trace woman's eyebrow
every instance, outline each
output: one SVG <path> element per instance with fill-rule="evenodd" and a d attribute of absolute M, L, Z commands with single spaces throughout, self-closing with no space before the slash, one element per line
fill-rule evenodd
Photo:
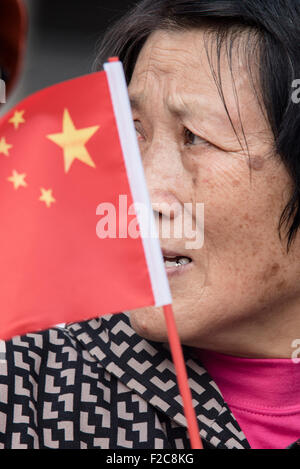
<path fill-rule="evenodd" d="M 169 112 L 179 118 L 188 117 L 197 113 L 201 110 L 201 114 L 205 112 L 206 117 L 209 115 L 212 108 L 206 101 L 206 99 L 201 99 L 201 96 L 187 95 L 176 97 L 169 95 L 166 104 Z M 130 103 L 132 110 L 137 111 L 142 111 L 146 100 L 145 96 L 136 94 L 129 94 Z M 214 107 L 214 114 L 220 114 Z M 220 119 L 221 118 L 225 117 L 220 115 Z"/>
<path fill-rule="evenodd" d="M 179 101 L 178 98 L 173 98 L 169 95 L 167 99 L 167 107 L 171 114 L 181 117 L 185 116 L 192 113 L 191 106 L 189 106 L 189 102 L 191 103 L 194 101 L 190 99 L 188 100 L 180 99 Z M 129 94 L 130 103 L 133 110 L 137 111 L 141 111 L 143 107 L 143 104 L 146 100 L 145 96 L 141 95 L 133 95 Z M 195 97 L 194 100 L 195 102 Z"/>
<path fill-rule="evenodd" d="M 212 102 L 208 101 L 207 97 L 203 94 L 184 94 L 176 95 L 169 95 L 167 99 L 167 107 L 172 114 L 177 116 L 181 118 L 193 116 L 197 115 L 199 118 L 208 117 L 213 114 L 223 119 L 222 110 L 218 109 L 216 105 L 212 106 Z"/>

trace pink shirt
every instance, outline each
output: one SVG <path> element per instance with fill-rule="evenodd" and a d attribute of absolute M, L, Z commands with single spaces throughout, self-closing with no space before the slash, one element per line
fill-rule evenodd
<path fill-rule="evenodd" d="M 234 415 L 245 435 L 252 449 L 283 449 L 300 438 L 300 363 L 295 363 L 290 359 L 256 359 L 240 358 L 213 352 L 196 349 L 196 355 L 220 389 L 226 402 Z"/>

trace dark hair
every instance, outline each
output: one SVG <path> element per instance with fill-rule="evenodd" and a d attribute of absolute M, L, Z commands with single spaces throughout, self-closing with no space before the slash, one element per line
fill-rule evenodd
<path fill-rule="evenodd" d="M 262 104 L 274 136 L 274 150 L 281 158 L 293 182 L 293 186 L 289 201 L 281 215 L 278 226 L 280 240 L 282 225 L 287 226 L 287 252 L 300 227 L 300 111 L 297 105 L 292 99 L 292 82 L 300 76 L 300 0 L 142 0 L 112 27 L 107 31 L 100 45 L 99 53 L 95 65 L 96 69 L 100 69 L 109 56 L 118 56 L 123 63 L 127 82 L 129 83 L 139 54 L 149 35 L 156 30 L 167 29 L 188 29 L 212 25 L 217 41 L 217 52 L 226 38 L 230 37 L 229 49 L 231 54 L 233 41 L 247 30 L 255 41 L 243 49 L 250 65 L 255 48 L 258 52 L 258 69 L 259 89 L 255 91 L 261 96 Z"/>

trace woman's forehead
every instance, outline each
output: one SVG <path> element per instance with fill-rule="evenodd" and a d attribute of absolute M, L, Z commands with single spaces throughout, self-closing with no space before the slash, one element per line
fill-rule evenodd
<path fill-rule="evenodd" d="M 166 74 L 176 73 L 184 73 L 188 66 L 189 72 L 202 70 L 210 79 L 211 75 L 211 66 L 217 70 L 219 66 L 224 69 L 229 68 L 233 71 L 242 70 L 246 67 L 247 62 L 246 58 L 247 52 L 247 48 L 240 47 L 243 42 L 242 39 L 245 35 L 241 33 L 241 40 L 235 39 L 230 45 L 231 50 L 230 55 L 230 67 L 228 67 L 229 63 L 228 50 L 228 38 L 221 44 L 217 39 L 217 33 L 213 34 L 201 28 L 185 30 L 157 30 L 150 35 L 141 50 L 134 70 L 143 73 L 146 71 L 162 72 Z"/>
<path fill-rule="evenodd" d="M 198 71 L 200 67 L 204 71 L 208 71 L 208 63 L 204 49 L 203 35 L 201 31 L 164 31 L 160 30 L 151 34 L 147 40 L 140 53 L 134 71 L 135 74 L 141 75 L 149 73 L 159 75 L 163 74 L 167 76 L 185 75 L 188 66 L 188 74 L 192 70 Z"/>
<path fill-rule="evenodd" d="M 166 31 L 160 30 L 151 34 L 142 49 L 137 60 L 129 87 L 129 91 L 140 94 L 147 86 L 151 87 L 156 86 L 162 91 L 164 90 L 168 93 L 187 95 L 197 93 L 213 96 L 219 94 L 219 88 L 215 81 L 221 79 L 223 92 L 229 96 L 236 90 L 245 90 L 246 87 L 251 88 L 248 69 L 244 63 L 245 61 L 240 59 L 239 54 L 234 54 L 231 64 L 225 51 L 219 55 L 211 48 L 209 55 L 204 30 L 193 30 L 184 31 Z"/>
<path fill-rule="evenodd" d="M 228 120 L 227 110 L 238 129 L 240 125 L 241 107 L 247 110 L 247 120 L 250 125 L 252 115 L 254 128 L 257 127 L 257 115 L 261 110 L 254 96 L 254 91 L 250 81 L 248 69 L 238 57 L 234 58 L 231 65 L 226 54 L 220 55 L 220 65 L 217 64 L 217 57 L 212 50 L 209 57 L 207 53 L 204 31 L 200 30 L 192 30 L 190 31 L 157 31 L 150 36 L 144 46 L 138 58 L 129 87 L 129 93 L 133 110 L 140 110 L 149 106 L 153 108 L 154 101 L 159 101 L 174 114 L 181 116 L 188 113 L 203 114 L 208 118 L 212 112 L 215 123 L 218 118 L 225 124 L 224 119 Z M 227 104 L 224 108 L 224 99 Z"/>

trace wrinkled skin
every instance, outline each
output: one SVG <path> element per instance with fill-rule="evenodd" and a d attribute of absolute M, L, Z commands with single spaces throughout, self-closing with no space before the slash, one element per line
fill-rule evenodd
<path fill-rule="evenodd" d="M 149 37 L 140 54 L 129 87 L 135 123 L 151 199 L 154 204 L 176 202 L 180 204 L 203 202 L 205 209 L 205 239 L 202 249 L 186 249 L 185 239 L 161 239 L 162 247 L 192 258 L 192 264 L 180 274 L 169 276 L 175 316 L 182 344 L 239 356 L 289 358 L 294 350 L 291 345 L 296 338 L 300 339 L 299 299 L 300 291 L 300 257 L 299 236 L 287 255 L 285 239 L 280 241 L 278 233 L 278 221 L 291 193 L 292 183 L 282 162 L 274 152 L 273 136 L 256 98 L 241 54 L 236 54 L 233 63 L 234 80 L 239 102 L 238 108 L 227 58 L 224 52 L 221 62 L 222 82 L 227 106 L 238 135 L 233 130 L 213 78 L 204 45 L 203 32 L 199 30 L 185 31 L 157 31 Z M 167 341 L 167 334 L 162 308 L 149 307 L 130 312 L 131 323 L 138 334 L 154 341 Z M 247 152 L 240 122 L 242 122 L 248 145 Z M 165 217 L 162 208 L 160 216 Z"/>

